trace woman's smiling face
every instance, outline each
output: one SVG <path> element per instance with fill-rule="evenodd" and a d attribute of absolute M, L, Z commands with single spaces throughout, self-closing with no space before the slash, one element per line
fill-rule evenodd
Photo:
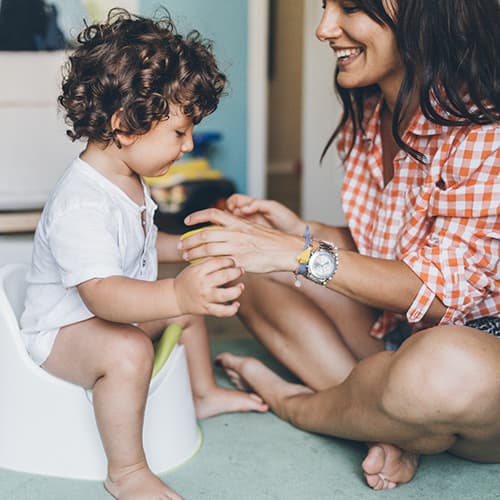
<path fill-rule="evenodd" d="M 384 93 L 398 91 L 404 75 L 404 68 L 400 58 L 394 33 L 389 26 L 380 25 L 363 11 L 355 0 L 323 0 L 324 13 L 315 34 L 320 41 L 327 41 L 336 54 L 339 72 L 337 79 L 339 85 L 348 89 L 378 84 Z M 392 18 L 394 14 L 394 4 L 387 0 L 387 11 Z"/>

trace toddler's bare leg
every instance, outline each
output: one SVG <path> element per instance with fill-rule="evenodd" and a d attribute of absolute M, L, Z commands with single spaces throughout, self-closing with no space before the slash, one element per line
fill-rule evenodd
<path fill-rule="evenodd" d="M 104 485 L 111 495 L 122 500 L 136 500 L 153 498 L 178 500 L 182 498 L 169 488 L 151 472 L 147 464 L 142 444 L 142 432 L 144 411 L 153 363 L 153 350 L 150 338 L 139 329 L 132 326 L 107 322 L 96 318 L 88 320 L 62 328 L 49 357 L 42 366 L 49 372 L 65 380 L 93 390 L 93 402 L 97 423 L 108 460 L 108 476 Z"/>
<path fill-rule="evenodd" d="M 178 323 L 183 327 L 183 333 L 180 341 L 185 347 L 197 417 L 203 419 L 222 413 L 233 412 L 244 412 L 253 411 L 264 412 L 268 410 L 268 406 L 263 402 L 261 397 L 253 393 L 219 387 L 215 381 L 211 361 L 209 339 L 205 321 L 202 316 L 186 315 L 168 321 Z"/>

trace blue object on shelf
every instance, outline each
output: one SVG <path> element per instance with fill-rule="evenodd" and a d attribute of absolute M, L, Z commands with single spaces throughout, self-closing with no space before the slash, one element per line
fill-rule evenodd
<path fill-rule="evenodd" d="M 202 131 L 193 133 L 193 141 L 194 145 L 193 150 L 190 154 L 194 157 L 200 157 L 205 156 L 206 151 L 208 146 L 212 144 L 221 140 L 223 136 L 220 132 L 208 131 Z"/>

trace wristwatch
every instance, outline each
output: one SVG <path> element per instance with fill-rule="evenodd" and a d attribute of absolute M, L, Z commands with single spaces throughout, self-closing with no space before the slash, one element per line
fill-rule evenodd
<path fill-rule="evenodd" d="M 336 246 L 328 242 L 319 240 L 319 247 L 311 252 L 307 265 L 307 272 L 304 274 L 306 278 L 318 284 L 325 285 L 335 274 L 338 268 L 338 250 Z"/>

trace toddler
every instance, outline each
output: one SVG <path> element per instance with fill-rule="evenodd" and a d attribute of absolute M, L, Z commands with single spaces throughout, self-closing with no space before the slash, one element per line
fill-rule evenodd
<path fill-rule="evenodd" d="M 202 418 L 229 411 L 267 411 L 267 407 L 258 396 L 220 388 L 215 383 L 210 362 L 208 337 L 203 314 L 226 317 L 236 314 L 243 285 L 237 281 L 243 273 L 230 257 L 213 258 L 185 268 L 175 279 L 157 279 L 157 262 L 181 260 L 177 247 L 179 237 L 158 232 L 153 222 L 155 207 L 141 176 L 161 176 L 193 146 L 192 128 L 216 109 L 226 80 L 219 70 L 209 44 L 195 31 L 184 37 L 178 34 L 169 15 L 157 21 L 131 15 L 123 10 L 112 10 L 105 23 L 88 26 L 79 34 L 77 48 L 69 58 L 59 100 L 66 113 L 70 139 L 86 139 L 85 149 L 69 166 L 49 196 L 36 231 L 25 308 L 21 321 L 23 339 L 31 358 L 54 376 L 93 390 L 94 411 L 108 461 L 107 492 L 121 500 L 180 498 L 149 470 L 142 445 L 143 417 L 153 363 L 153 341 L 171 321 L 183 326 L 182 339 L 186 350 L 197 416 Z"/>

